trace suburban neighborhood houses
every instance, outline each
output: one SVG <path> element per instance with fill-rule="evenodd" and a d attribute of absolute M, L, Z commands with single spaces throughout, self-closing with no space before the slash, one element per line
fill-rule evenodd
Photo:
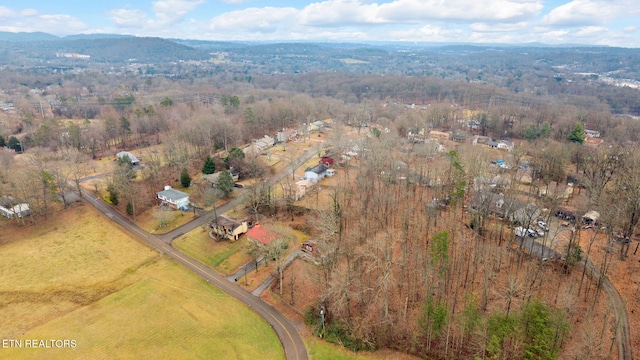
<path fill-rule="evenodd" d="M 487 50 L 500 69 L 488 69 L 476 55 L 477 46 L 445 46 L 446 61 L 437 62 L 410 43 L 372 48 L 351 43 L 329 53 L 330 44 L 265 43 L 254 49 L 252 42 L 172 41 L 152 57 L 186 56 L 160 66 L 130 45 L 120 64 L 93 69 L 86 67 L 112 50 L 107 44 L 135 39 L 128 37 L 104 40 L 87 59 L 61 57 L 37 60 L 27 71 L 9 61 L 1 67 L 0 94 L 0 254 L 0 339 L 77 338 L 77 348 L 24 352 L 24 356 L 63 358 L 126 357 L 146 358 L 365 359 L 631 359 L 640 349 L 640 285 L 635 276 L 640 270 L 640 156 L 635 89 L 617 88 L 611 92 L 594 76 L 577 74 L 576 49 L 560 56 L 555 48 L 495 48 Z M 629 76 L 637 64 L 627 61 L 629 49 L 588 48 L 589 67 L 609 67 Z M 376 64 L 387 52 L 404 54 L 382 71 Z M 306 65 L 324 62 L 334 63 L 338 71 L 317 73 Z M 532 74 L 521 70 L 531 63 L 551 70 Z M 49 49 L 64 43 L 37 40 L 37 46 Z M 11 351 L 0 346 L 0 357 L 17 358 Z M 63 40 L 78 47 L 88 39 Z M 625 96 L 614 108 L 611 96 Z M 341 69 L 360 69 L 362 76 Z M 151 37 L 143 42 L 165 42 Z"/>

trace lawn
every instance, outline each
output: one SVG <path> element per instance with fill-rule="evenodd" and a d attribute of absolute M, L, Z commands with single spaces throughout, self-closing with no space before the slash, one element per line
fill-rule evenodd
<path fill-rule="evenodd" d="M 208 359 L 212 358 L 227 359 L 282 359 L 284 354 L 275 333 L 256 313 L 182 267 L 163 258 L 148 268 L 143 279 L 90 305 L 48 322 L 18 337 L 20 339 L 73 339 L 78 346 L 74 349 L 2 349 L 0 357 L 13 359 L 23 357 L 78 359 L 108 359 L 115 358 L 130 359 L 153 358 L 180 359 Z"/>
<path fill-rule="evenodd" d="M 154 206 L 136 217 L 136 224 L 148 232 L 155 234 L 162 234 L 167 233 L 195 219 L 193 211 L 189 211 L 175 210 L 165 206 L 162 207 Z"/>
<path fill-rule="evenodd" d="M 208 232 L 203 232 L 202 229 L 198 228 L 175 240 L 172 244 L 182 252 L 192 257 L 202 263 L 210 267 L 227 274 L 230 274 L 252 259 L 247 253 L 248 247 L 248 241 L 245 237 L 241 237 L 237 242 L 232 242 L 225 240 L 215 240 L 208 236 Z"/>
<path fill-rule="evenodd" d="M 337 345 L 312 337 L 306 337 L 305 341 L 309 355 L 309 359 L 314 360 L 393 360 L 416 360 L 421 358 L 389 350 L 382 350 L 374 352 L 354 352 Z"/>
<path fill-rule="evenodd" d="M 75 205 L 69 209 L 57 212 L 46 221 L 39 221 L 38 225 L 18 226 L 6 221 L 1 222 L 0 259 L 0 339 L 68 339 L 76 341 L 76 349 L 0 349 L 0 359 L 39 358 L 211 358 L 214 353 L 217 358 L 235 358 L 244 357 L 280 359 L 284 356 L 277 337 L 265 322 L 249 309 L 192 273 L 141 243 L 89 206 Z"/>

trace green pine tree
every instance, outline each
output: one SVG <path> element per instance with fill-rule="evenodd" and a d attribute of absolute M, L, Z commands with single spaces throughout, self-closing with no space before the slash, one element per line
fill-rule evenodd
<path fill-rule="evenodd" d="M 585 140 L 585 130 L 584 126 L 580 121 L 576 122 L 573 129 L 569 135 L 567 140 L 578 143 L 583 144 Z"/>
<path fill-rule="evenodd" d="M 192 180 L 186 168 L 183 168 L 180 177 L 180 181 L 181 185 L 185 188 L 188 188 L 190 185 Z"/>
<path fill-rule="evenodd" d="M 202 173 L 205 174 L 212 174 L 214 173 L 216 169 L 216 165 L 213 159 L 209 156 L 207 156 L 207 157 L 202 168 Z"/>
<path fill-rule="evenodd" d="M 223 170 L 220 175 L 218 179 L 217 187 L 224 197 L 229 197 L 233 190 L 234 182 L 233 178 L 227 170 Z"/>

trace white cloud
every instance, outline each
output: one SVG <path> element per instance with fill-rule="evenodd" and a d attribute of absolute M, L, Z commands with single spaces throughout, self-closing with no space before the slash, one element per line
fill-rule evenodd
<path fill-rule="evenodd" d="M 329 0 L 311 4 L 301 11 L 300 22 L 305 25 L 326 26 L 345 24 L 413 23 L 418 23 L 431 20 L 463 22 L 493 22 L 522 21 L 534 17 L 542 10 L 543 6 L 540 0 L 526 0 L 522 1 L 510 0 L 451 0 L 447 1 L 437 0 L 397 0 L 387 3 L 366 2 L 359 0 Z"/>
<path fill-rule="evenodd" d="M 494 23 L 490 24 L 486 23 L 476 23 L 470 24 L 469 28 L 475 32 L 487 33 L 506 32 L 515 32 L 524 30 L 528 28 L 530 24 L 526 22 L 518 22 L 516 23 Z"/>
<path fill-rule="evenodd" d="M 260 32 L 274 32 L 278 29 L 286 30 L 291 28 L 294 24 L 294 19 L 299 10 L 292 8 L 278 8 L 266 7 L 264 8 L 251 8 L 229 12 L 214 18 L 210 21 L 208 28 L 213 32 L 235 34 L 233 33 Z"/>
<path fill-rule="evenodd" d="M 390 3 L 381 5 L 380 12 L 390 21 L 397 21 L 401 22 L 414 21 L 436 20 L 470 22 L 520 21 L 534 17 L 542 10 L 543 6 L 540 0 L 526 0 L 522 1 L 514 0 L 451 0 L 447 1 L 433 0 L 397 0 Z"/>
<path fill-rule="evenodd" d="M 158 0 L 154 2 L 152 7 L 156 17 L 157 25 L 163 26 L 172 25 L 182 21 L 186 15 L 186 14 L 195 9 L 200 5 L 204 3 L 204 0 Z"/>
<path fill-rule="evenodd" d="M 0 5 L 0 19 L 2 19 L 0 26 L 0 31 L 17 32 L 45 32 L 58 35 L 67 35 L 80 33 L 88 30 L 89 26 L 73 16 L 61 14 L 39 14 L 35 9 L 30 9 L 14 10 Z"/>
<path fill-rule="evenodd" d="M 135 9 L 118 9 L 107 12 L 111 19 L 119 26 L 126 27 L 130 27 L 143 28 L 147 21 L 147 16 L 143 11 Z"/>
<path fill-rule="evenodd" d="M 0 18 L 15 18 L 27 16 L 35 16 L 38 14 L 37 10 L 33 9 L 14 10 L 6 7 L 4 6 L 0 6 Z"/>
<path fill-rule="evenodd" d="M 302 25 L 319 26 L 327 26 L 357 24 L 368 24 L 385 23 L 387 20 L 379 16 L 380 10 L 380 5 L 376 4 L 364 4 L 360 1 L 356 0 L 331 0 L 323 2 L 310 4 L 299 12 L 299 21 Z"/>
<path fill-rule="evenodd" d="M 584 26 L 601 25 L 606 24 L 617 18 L 621 18 L 640 14 L 640 3 L 636 0 L 615 0 L 611 1 L 605 0 L 574 0 L 551 10 L 542 20 L 542 24 L 553 26 Z"/>

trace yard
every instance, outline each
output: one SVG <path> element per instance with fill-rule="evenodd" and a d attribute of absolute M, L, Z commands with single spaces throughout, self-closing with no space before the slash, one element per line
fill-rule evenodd
<path fill-rule="evenodd" d="M 241 237 L 238 241 L 234 242 L 226 240 L 217 240 L 209 237 L 208 232 L 201 228 L 197 228 L 182 236 L 174 241 L 173 245 L 182 252 L 192 257 L 202 263 L 224 274 L 230 274 L 252 259 L 248 253 L 249 245 L 246 237 Z"/>
<path fill-rule="evenodd" d="M 184 268 L 168 260 L 139 242 L 88 205 L 77 205 L 57 213 L 55 218 L 35 225 L 19 227 L 8 221 L 0 221 L 0 294 L 0 339 L 61 339 L 76 340 L 76 349 L 46 349 L 4 348 L 0 353 L 0 358 L 132 358 L 208 358 L 213 354 L 220 358 L 238 358 L 282 359 L 284 355 L 276 335 L 257 314 Z"/>

